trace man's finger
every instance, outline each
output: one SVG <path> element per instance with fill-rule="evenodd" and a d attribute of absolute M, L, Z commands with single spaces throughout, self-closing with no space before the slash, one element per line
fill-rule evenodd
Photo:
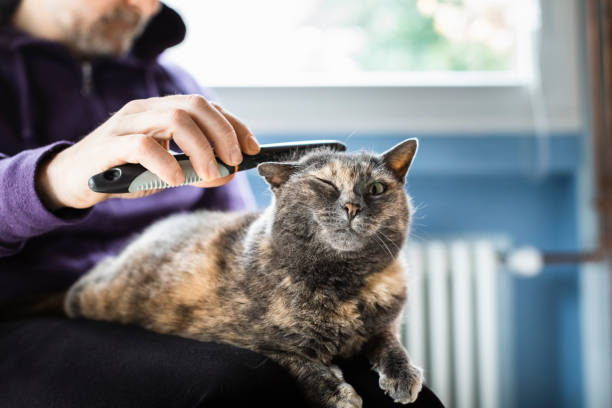
<path fill-rule="evenodd" d="M 230 175 L 212 180 L 208 181 L 205 181 L 193 184 L 193 186 L 204 188 L 211 188 L 220 186 L 226 184 L 232 180 L 235 176 L 236 173 L 235 173 L 230 174 Z"/>
<path fill-rule="evenodd" d="M 139 163 L 156 175 L 169 184 L 174 186 L 182 184 L 186 179 L 178 163 L 173 156 L 156 141 L 152 137 L 141 134 L 137 134 L 118 138 L 117 148 L 121 151 L 120 158 L 129 163 Z"/>
<path fill-rule="evenodd" d="M 153 190 L 145 190 L 132 193 L 128 193 L 116 194 L 113 195 L 114 198 L 121 198 L 130 199 L 141 198 L 149 196 L 158 193 L 164 189 L 155 189 Z"/>
<path fill-rule="evenodd" d="M 210 103 L 206 99 L 199 95 L 173 95 L 164 97 L 133 101 L 127 104 L 120 112 L 121 114 L 115 125 L 119 127 L 122 120 L 121 116 L 132 115 L 136 113 L 142 113 L 148 110 L 163 110 L 180 109 L 189 113 L 213 146 L 217 156 L 226 163 L 232 165 L 238 165 L 242 160 L 241 146 L 238 140 L 237 134 L 229 120 L 223 115 Z M 139 132 L 142 130 L 130 129 L 129 132 Z"/>
<path fill-rule="evenodd" d="M 234 165 L 239 165 L 243 158 L 240 146 L 236 132 L 229 121 L 213 106 L 201 96 L 197 95 L 191 95 L 186 99 L 181 100 L 184 109 L 188 111 L 213 145 L 216 155 L 227 164 Z"/>
<path fill-rule="evenodd" d="M 189 158 L 195 171 L 199 177 L 208 180 L 214 179 L 219 176 L 217 162 L 212 148 L 207 138 L 202 132 L 189 113 L 182 110 L 175 110 L 171 112 L 171 126 L 173 138 L 176 143 Z"/>
<path fill-rule="evenodd" d="M 244 123 L 217 103 L 211 102 L 214 107 L 228 120 L 233 127 L 235 131 L 242 150 L 244 153 L 251 155 L 257 154 L 260 150 L 259 144 L 252 133 Z"/>
<path fill-rule="evenodd" d="M 177 145 L 189 156 L 195 171 L 199 177 L 208 180 L 218 177 L 217 163 L 210 143 L 190 114 L 183 109 L 152 110 L 123 116 L 123 121 L 114 125 L 113 132 L 118 135 L 134 132 L 134 128 L 151 136 L 167 146 L 170 139 L 174 139 Z"/>

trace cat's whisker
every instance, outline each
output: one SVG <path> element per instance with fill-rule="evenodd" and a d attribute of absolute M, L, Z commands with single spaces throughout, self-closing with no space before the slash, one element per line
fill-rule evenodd
<path fill-rule="evenodd" d="M 357 133 L 357 129 L 355 129 L 345 138 L 344 142 L 346 143 L 351 137 Z"/>
<path fill-rule="evenodd" d="M 416 213 L 428 207 L 426 203 L 421 202 L 413 207 L 413 212 Z"/>
<path fill-rule="evenodd" d="M 373 236 L 376 240 L 376 242 L 381 249 L 382 250 L 384 250 L 384 248 L 380 243 L 380 241 L 376 235 L 373 235 Z"/>
<path fill-rule="evenodd" d="M 401 251 L 401 248 L 390 238 L 381 231 L 378 231 L 378 233 L 390 243 L 399 251 Z"/>
<path fill-rule="evenodd" d="M 373 236 L 383 245 L 389 255 L 391 259 L 394 259 L 394 257 L 392 253 L 385 243 L 384 242 L 378 235 L 378 233 L 375 233 Z"/>
<path fill-rule="evenodd" d="M 421 236 L 420 235 L 413 232 L 409 235 L 409 239 L 416 239 L 416 240 L 424 243 L 428 241 L 427 239 Z"/>
<path fill-rule="evenodd" d="M 383 234 L 381 237 L 381 238 L 386 239 L 388 243 L 392 244 L 395 249 L 397 250 L 397 253 L 401 252 L 401 248 L 394 242 L 389 238 Z"/>

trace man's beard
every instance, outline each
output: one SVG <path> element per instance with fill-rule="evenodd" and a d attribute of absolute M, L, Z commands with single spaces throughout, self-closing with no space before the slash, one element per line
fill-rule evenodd
<path fill-rule="evenodd" d="M 77 54 L 91 57 L 100 56 L 117 57 L 126 54 L 131 48 L 135 40 L 143 31 L 150 18 L 145 17 L 130 9 L 124 8 L 117 8 L 112 12 L 102 17 L 89 27 L 85 27 L 77 21 L 75 21 L 71 30 L 72 35 L 69 38 L 69 45 Z"/>

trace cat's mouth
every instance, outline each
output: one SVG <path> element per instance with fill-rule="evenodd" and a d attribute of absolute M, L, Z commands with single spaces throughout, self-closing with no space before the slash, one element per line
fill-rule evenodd
<path fill-rule="evenodd" d="M 363 247 L 363 238 L 359 231 L 355 230 L 353 226 L 345 225 L 346 226 L 330 229 L 326 234 L 326 241 L 334 248 L 339 251 L 353 251 L 358 250 Z"/>
<path fill-rule="evenodd" d="M 349 221 L 347 222 L 336 226 L 335 231 L 335 232 L 340 233 L 348 233 L 358 235 L 360 235 L 360 229 L 358 223 Z"/>
<path fill-rule="evenodd" d="M 342 220 L 337 217 L 332 218 L 327 216 L 324 216 L 317 220 L 321 228 L 320 234 L 322 239 L 330 246 L 339 251 L 353 251 L 358 250 L 364 246 L 367 239 L 367 228 L 364 228 L 363 221 L 354 218 L 351 223 L 347 219 Z"/>

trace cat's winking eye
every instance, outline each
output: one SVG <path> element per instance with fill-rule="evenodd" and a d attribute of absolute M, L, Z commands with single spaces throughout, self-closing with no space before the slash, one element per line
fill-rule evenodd
<path fill-rule="evenodd" d="M 371 195 L 379 195 L 385 192 L 386 190 L 386 185 L 380 182 L 374 182 L 367 187 L 367 193 Z"/>
<path fill-rule="evenodd" d="M 321 183 L 331 187 L 332 188 L 336 191 L 338 191 L 338 189 L 331 181 L 327 180 L 317 177 L 314 178 Z"/>

